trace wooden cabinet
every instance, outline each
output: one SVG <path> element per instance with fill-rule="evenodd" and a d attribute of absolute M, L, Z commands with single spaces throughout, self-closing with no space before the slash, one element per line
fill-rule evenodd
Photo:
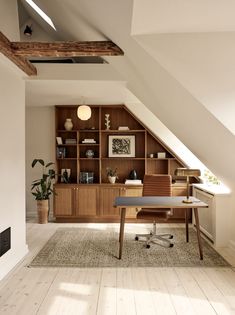
<path fill-rule="evenodd" d="M 179 221 L 181 222 L 185 220 L 185 209 L 177 208 L 178 209 L 173 209 L 173 214 L 170 219 L 170 220 L 175 221 Z M 187 187 L 186 185 L 178 186 L 174 186 L 173 184 L 172 189 L 172 196 L 186 196 L 187 192 Z M 190 222 L 192 219 L 192 211 L 189 211 L 189 215 L 188 218 Z"/>
<path fill-rule="evenodd" d="M 114 201 L 116 197 L 121 196 L 123 189 L 124 188 L 117 187 L 113 187 L 112 185 L 109 187 L 102 187 L 101 186 L 99 195 L 100 203 L 100 213 L 99 211 L 100 216 L 107 217 L 107 216 L 110 217 L 110 216 L 114 217 L 119 216 L 119 209 L 114 207 L 113 208 Z"/>
<path fill-rule="evenodd" d="M 98 187 L 94 186 L 94 187 L 86 185 L 71 185 L 62 184 L 58 185 L 55 185 L 54 204 L 54 213 L 55 217 L 76 217 L 80 216 L 85 217 L 92 217 L 97 215 L 98 203 Z"/>
<path fill-rule="evenodd" d="M 64 217 L 73 215 L 73 209 L 74 205 L 73 200 L 74 197 L 73 190 L 71 187 L 72 186 L 66 187 L 63 186 L 65 185 L 61 185 L 61 187 L 57 187 L 55 188 L 54 201 L 54 215 L 57 217 L 62 216 Z"/>
<path fill-rule="evenodd" d="M 75 216 L 95 216 L 97 215 L 98 203 L 98 187 L 80 186 L 76 188 L 75 189 Z"/>
<path fill-rule="evenodd" d="M 144 174 L 170 174 L 173 180 L 176 180 L 174 173 L 176 168 L 185 166 L 163 142 L 155 136 L 123 105 L 91 105 L 91 118 L 85 122 L 77 118 L 77 106 L 70 105 L 62 106 L 55 106 L 55 122 L 56 136 L 59 141 L 56 145 L 56 163 L 58 175 L 66 169 L 69 176 L 69 184 L 62 183 L 63 178 L 59 177 L 56 187 L 55 206 L 54 215 L 59 218 L 64 217 L 82 221 L 82 217 L 87 222 L 99 222 L 106 217 L 111 222 L 117 220 L 120 212 L 113 207 L 114 198 L 121 195 L 134 196 L 141 196 L 141 187 L 128 187 L 124 184 L 131 171 L 135 170 L 139 179 L 143 180 Z M 109 185 L 106 172 L 107 168 L 117 169 L 118 179 L 115 185 Z M 172 218 L 177 221 L 184 220 L 184 210 L 176 209 Z M 174 187 L 173 196 L 186 195 L 186 187 Z M 65 130 L 64 124 L 67 118 L 71 118 L 73 125 L 72 131 Z M 136 209 L 127 209 L 127 218 L 135 220 Z M 105 119 L 105 114 L 109 114 L 111 125 L 110 129 L 106 130 Z M 133 155 L 127 156 L 132 147 L 131 140 L 134 139 L 135 149 Z M 128 130 L 119 130 L 121 126 L 125 126 Z M 86 177 L 88 184 L 83 184 Z M 113 153 L 109 152 L 112 147 Z"/>
<path fill-rule="evenodd" d="M 129 188 L 125 189 L 125 196 L 136 197 L 142 196 L 142 188 L 138 187 L 137 188 L 133 187 L 131 188 Z M 134 219 L 136 218 L 136 214 L 137 214 L 136 208 L 127 208 L 126 213 L 126 218 Z"/>

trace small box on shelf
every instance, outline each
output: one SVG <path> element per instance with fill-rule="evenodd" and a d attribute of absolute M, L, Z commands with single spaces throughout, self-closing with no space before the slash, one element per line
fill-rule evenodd
<path fill-rule="evenodd" d="M 166 158 L 166 152 L 158 152 L 157 155 L 158 158 Z"/>
<path fill-rule="evenodd" d="M 85 184 L 92 184 L 94 181 L 94 173 L 92 172 L 80 172 L 79 181 L 80 183 Z"/>

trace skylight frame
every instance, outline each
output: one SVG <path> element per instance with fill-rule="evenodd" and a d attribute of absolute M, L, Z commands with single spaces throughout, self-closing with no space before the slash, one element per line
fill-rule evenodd
<path fill-rule="evenodd" d="M 56 31 L 57 31 L 54 24 L 51 19 L 33 0 L 25 0 L 37 13 L 37 14 L 41 16 L 42 19 Z"/>

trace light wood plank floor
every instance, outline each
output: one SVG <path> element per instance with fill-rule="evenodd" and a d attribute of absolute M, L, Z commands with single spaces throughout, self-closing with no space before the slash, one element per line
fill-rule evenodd
<path fill-rule="evenodd" d="M 0 314 L 16 314 L 29 315 L 33 314 L 48 315 L 98 314 L 103 315 L 107 314 L 130 315 L 149 315 L 153 314 L 166 315 L 178 314 L 183 315 L 195 314 L 206 315 L 219 314 L 224 315 L 235 314 L 235 269 L 231 268 L 99 268 L 86 269 L 74 268 L 27 268 L 27 265 L 58 227 L 65 226 L 81 226 L 81 224 L 58 224 L 52 223 L 41 225 L 31 222 L 27 226 L 27 241 L 30 251 L 23 261 L 5 278 L 0 283 Z M 84 224 L 88 228 L 117 229 L 119 225 L 111 224 Z M 228 259 L 231 264 L 235 267 L 235 258 L 229 250 L 225 248 L 220 250 L 221 254 Z M 129 224 L 125 228 L 137 232 L 143 231 L 144 226 Z"/>

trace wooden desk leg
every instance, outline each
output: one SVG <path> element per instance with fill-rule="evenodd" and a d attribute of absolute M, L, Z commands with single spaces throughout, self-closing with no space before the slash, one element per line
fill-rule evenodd
<path fill-rule="evenodd" d="M 198 213 L 198 209 L 196 208 L 194 208 L 194 212 L 196 224 L 197 234 L 198 243 L 200 256 L 200 259 L 203 260 L 203 254 L 201 240 L 200 231 L 199 218 Z"/>
<path fill-rule="evenodd" d="M 120 224 L 119 241 L 119 259 L 123 258 L 122 257 L 123 240 L 124 236 L 124 228 L 125 220 L 126 212 L 126 208 L 121 208 L 121 219 Z"/>
<path fill-rule="evenodd" d="M 186 242 L 190 241 L 189 240 L 188 224 L 188 208 L 185 208 L 185 222 L 186 236 Z"/>

